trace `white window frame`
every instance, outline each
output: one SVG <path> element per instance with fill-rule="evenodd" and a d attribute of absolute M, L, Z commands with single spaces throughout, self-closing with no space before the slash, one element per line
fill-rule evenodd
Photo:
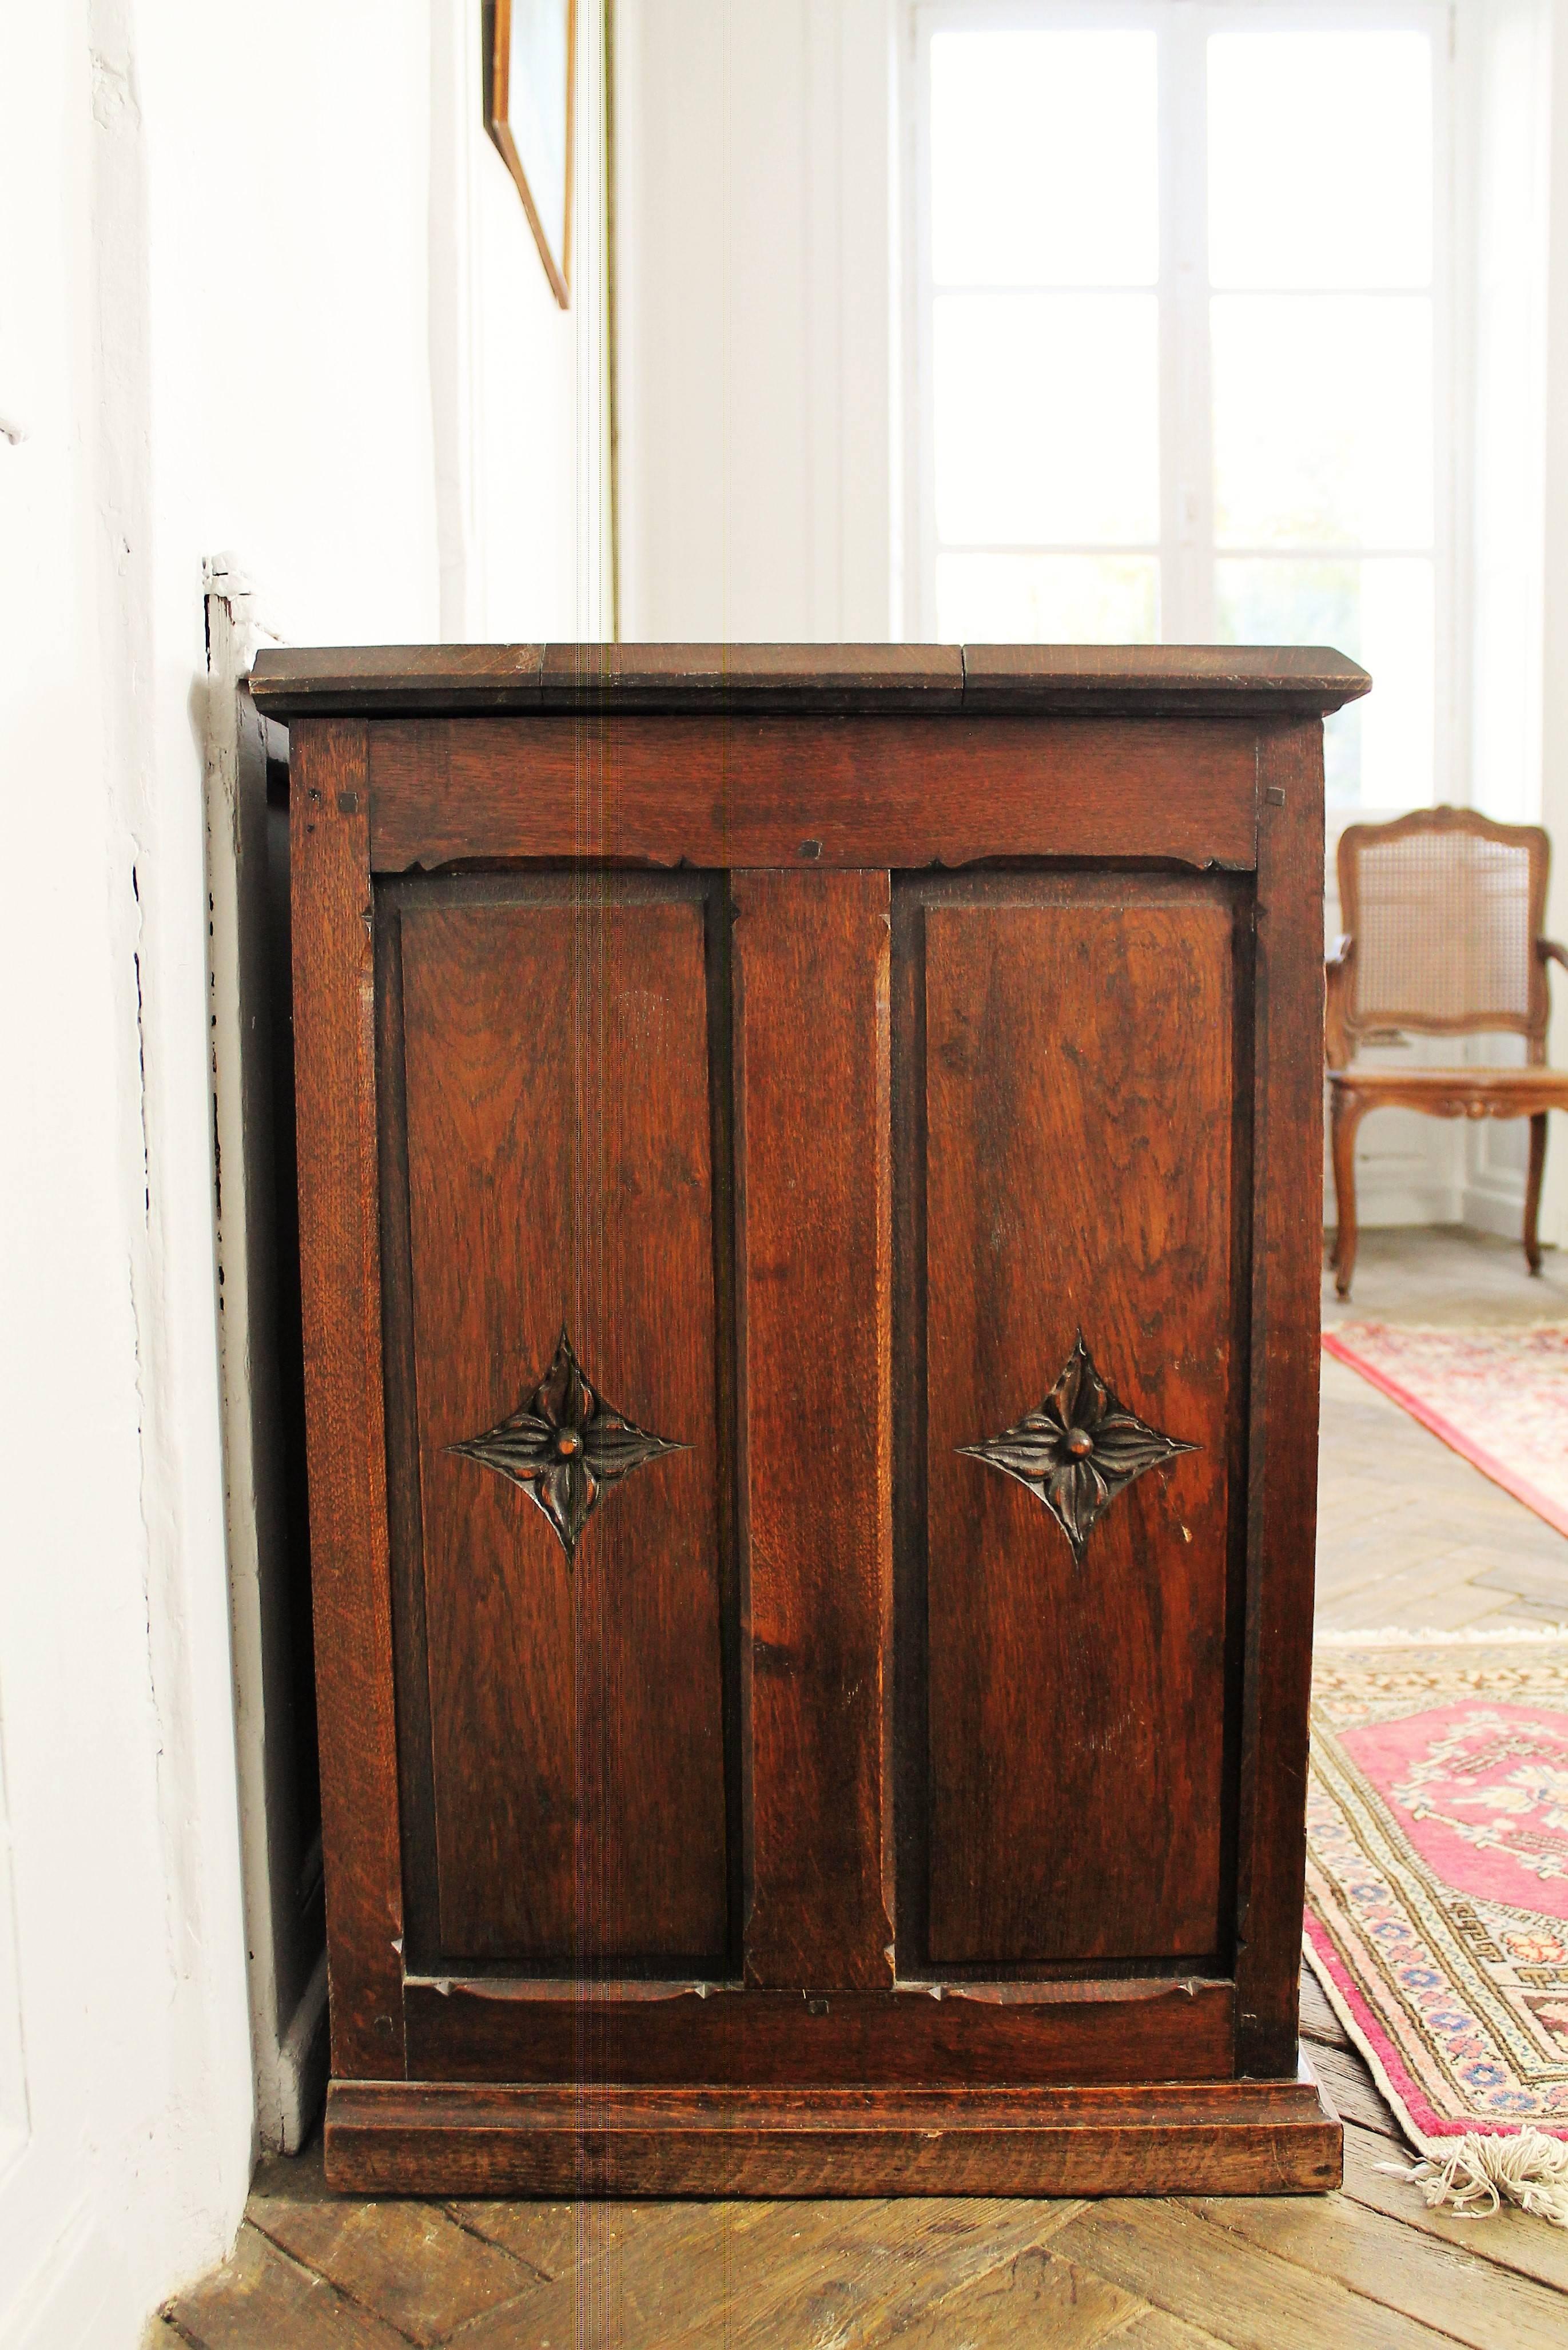
<path fill-rule="evenodd" d="M 1149 28 L 1162 35 L 1158 84 L 1160 244 L 1159 304 L 1160 483 L 1159 628 L 1162 641 L 1211 641 L 1213 635 L 1214 546 L 1208 323 L 1205 37 L 1211 31 L 1245 26 L 1318 30 L 1420 28 L 1430 36 L 1433 74 L 1434 581 L 1433 798 L 1463 799 L 1467 795 L 1468 634 L 1458 575 L 1465 484 L 1461 478 L 1459 340 L 1456 275 L 1457 149 L 1453 63 L 1456 16 L 1453 0 L 908 0 L 903 43 L 905 363 L 904 608 L 913 636 L 934 639 L 937 629 L 929 127 L 929 41 L 934 31 L 953 28 Z M 1356 546 L 1342 550 L 1348 556 L 1385 551 Z M 1362 805 L 1356 816 L 1393 813 Z"/>

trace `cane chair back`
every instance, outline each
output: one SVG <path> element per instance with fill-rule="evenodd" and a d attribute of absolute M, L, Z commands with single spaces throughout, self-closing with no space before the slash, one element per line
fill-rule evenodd
<path fill-rule="evenodd" d="M 1550 853 L 1548 837 L 1541 827 L 1497 824 L 1471 811 L 1443 806 L 1419 810 L 1387 824 L 1350 826 L 1338 847 L 1339 895 L 1347 946 L 1330 994 L 1330 1063 L 1343 1066 L 1370 1033 L 1455 1034 L 1507 1031 L 1525 1036 L 1531 1064 L 1544 1061 L 1549 1004 L 1545 969 L 1536 945 L 1543 926 Z"/>

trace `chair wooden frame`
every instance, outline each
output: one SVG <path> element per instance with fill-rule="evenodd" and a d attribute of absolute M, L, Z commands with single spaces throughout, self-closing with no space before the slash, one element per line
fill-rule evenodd
<path fill-rule="evenodd" d="M 1546 965 L 1554 961 L 1568 970 L 1568 950 L 1542 935 L 1550 859 L 1550 838 L 1542 827 L 1498 824 L 1473 811 L 1439 806 L 1414 812 L 1385 825 L 1351 825 L 1339 838 L 1337 867 L 1344 933 L 1326 962 L 1325 1036 L 1336 1225 L 1332 1258 L 1339 1297 L 1349 1296 L 1357 1252 L 1355 1143 L 1361 1119 L 1373 1108 L 1397 1106 L 1443 1118 L 1531 1118 L 1531 1136 L 1522 1244 L 1531 1274 L 1541 1271 L 1538 1222 L 1550 1108 L 1568 1108 L 1568 1075 L 1545 1066 L 1550 1003 Z M 1529 858 L 1528 932 L 1531 944 L 1524 1013 L 1480 1008 L 1446 1017 L 1391 1005 L 1356 1005 L 1356 943 L 1361 922 L 1359 866 L 1361 856 L 1373 846 L 1401 837 L 1462 834 L 1527 851 Z M 1367 1069 L 1352 1066 L 1360 1042 L 1394 1030 L 1432 1035 L 1512 1031 L 1527 1039 L 1524 1066 Z"/>

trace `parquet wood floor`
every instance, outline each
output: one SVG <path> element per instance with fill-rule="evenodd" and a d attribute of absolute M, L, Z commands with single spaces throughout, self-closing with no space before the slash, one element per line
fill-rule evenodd
<path fill-rule="evenodd" d="M 318 2155 L 262 2163 L 234 2258 L 170 2304 L 147 2338 L 159 2350 L 405 2350 L 408 2344 L 475 2350 L 988 2350 L 1004 2345 L 1080 2350 L 1114 2342 L 1135 2350 L 1409 2350 L 1462 2344 L 1473 2350 L 1562 2350 L 1568 2342 L 1568 2233 L 1514 2213 L 1479 2224 L 1428 2213 L 1414 2192 L 1378 2166 L 1405 2158 L 1389 2111 L 1311 1981 L 1303 1985 L 1308 2049 L 1347 2124 L 1345 2190 L 1325 2199 L 589 2205 L 340 2201 L 323 2189 Z M 1324 1361 L 1319 1622 L 1374 1627 L 1568 1621 L 1568 1544 L 1343 1366 Z M 1457 1324 L 1568 1318 L 1568 1264 L 1550 1255 L 1543 1279 L 1528 1281 L 1517 1249 L 1460 1232 L 1366 1233 L 1353 1305 L 1324 1315 Z"/>

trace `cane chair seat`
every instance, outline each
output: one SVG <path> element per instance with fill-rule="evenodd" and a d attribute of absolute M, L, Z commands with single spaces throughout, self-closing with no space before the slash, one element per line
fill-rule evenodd
<path fill-rule="evenodd" d="M 1549 960 L 1568 965 L 1568 952 L 1542 934 L 1551 851 L 1542 827 L 1499 825 L 1472 811 L 1437 806 L 1385 824 L 1349 826 L 1338 844 L 1338 879 L 1345 934 L 1328 962 L 1325 1033 L 1337 1215 L 1334 1256 L 1338 1295 L 1348 1297 L 1356 1253 L 1355 1137 L 1362 1117 L 1378 1107 L 1400 1107 L 1449 1118 L 1531 1118 L 1532 1130 L 1523 1249 L 1532 1273 L 1540 1268 L 1537 1224 L 1549 1109 L 1568 1107 L 1568 1074 L 1546 1067 Z M 1511 1032 L 1525 1039 L 1525 1066 L 1398 1068 L 1355 1066 L 1357 1048 L 1408 1033 L 1439 1035 Z"/>

